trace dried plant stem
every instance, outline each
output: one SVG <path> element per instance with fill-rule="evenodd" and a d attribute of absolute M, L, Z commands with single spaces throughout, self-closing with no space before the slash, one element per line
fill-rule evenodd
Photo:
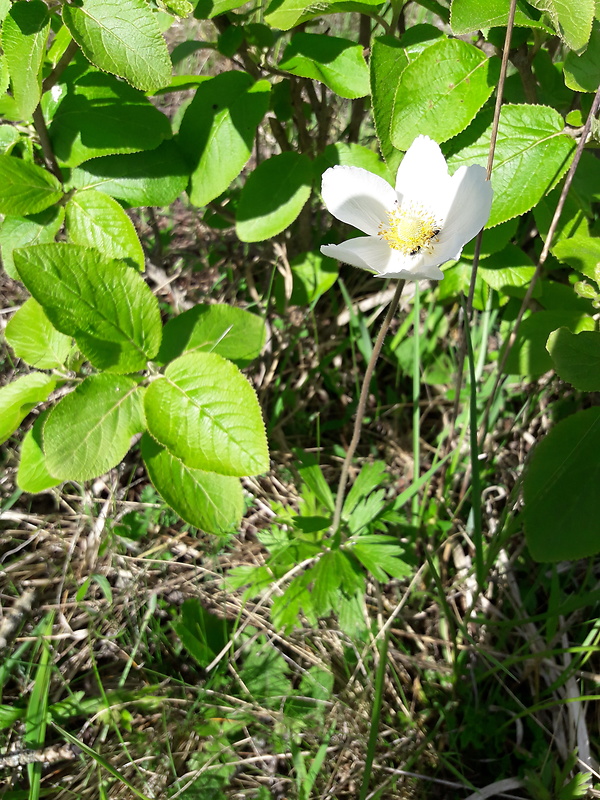
<path fill-rule="evenodd" d="M 487 166 L 487 181 L 491 178 L 499 125 L 499 120 L 503 98 L 503 91 L 506 78 L 512 34 L 516 9 L 516 0 L 511 0 L 509 11 L 498 86 L 493 120 Z M 467 348 L 467 341 L 466 332 L 464 330 L 458 357 L 455 399 L 450 432 L 447 442 L 449 447 L 453 438 L 460 400 L 460 392 L 464 370 L 464 364 Z M 474 294 L 483 233 L 483 228 L 476 237 L 473 265 L 465 313 L 463 322 L 465 326 L 469 325 L 472 317 Z"/>
<path fill-rule="evenodd" d="M 331 529 L 334 535 L 338 532 L 350 466 L 360 439 L 362 424 L 364 418 L 371 380 L 377 360 L 380 354 L 385 337 L 398 306 L 401 295 L 405 284 L 405 280 L 399 280 L 397 287 L 378 335 L 364 376 L 354 425 L 353 434 L 343 465 L 337 492 L 334 515 Z"/>
<path fill-rule="evenodd" d="M 594 119 L 600 108 L 600 87 L 599 85 L 585 124 L 571 165 L 566 178 L 549 228 L 548 233 L 533 276 L 523 300 L 506 346 L 498 365 L 496 379 L 485 409 L 480 429 L 480 447 L 485 437 L 488 416 L 502 378 L 502 374 L 512 347 L 516 339 L 525 312 L 528 307 L 537 282 L 541 274 L 544 263 L 549 253 L 568 194 Z"/>

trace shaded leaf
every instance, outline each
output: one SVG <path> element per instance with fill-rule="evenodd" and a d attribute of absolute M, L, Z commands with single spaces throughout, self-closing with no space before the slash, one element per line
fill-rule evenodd
<path fill-rule="evenodd" d="M 248 242 L 263 241 L 276 235 L 287 228 L 298 216 L 310 196 L 313 172 L 311 160 L 305 155 L 292 152 L 283 152 L 262 162 L 249 176 L 241 192 L 236 215 L 236 232 L 241 241 Z"/>
<path fill-rule="evenodd" d="M 566 328 L 560 328 L 550 335 L 547 342 L 547 349 L 552 359 L 556 371 L 560 378 L 575 386 L 579 391 L 593 392 L 600 391 L 600 332 L 595 330 L 583 331 L 575 334 Z"/>
<path fill-rule="evenodd" d="M 525 506 L 523 516 L 528 547 L 534 559 L 543 562 L 585 558 L 600 551 L 600 528 L 598 519 L 597 490 L 600 483 L 600 408 L 596 407 L 572 415 L 558 423 L 536 447 L 524 475 L 523 489 Z"/>
<path fill-rule="evenodd" d="M 248 74 L 236 71 L 223 73 L 201 84 L 196 91 L 194 98 L 186 110 L 180 126 L 178 141 L 188 160 L 191 170 L 189 196 L 192 203 L 198 206 L 206 205 L 229 187 L 230 183 L 240 172 L 250 157 L 256 129 L 268 107 L 270 87 L 268 80 L 255 82 Z"/>

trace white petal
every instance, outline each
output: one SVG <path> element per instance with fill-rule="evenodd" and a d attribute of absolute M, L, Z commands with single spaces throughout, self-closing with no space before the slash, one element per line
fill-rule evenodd
<path fill-rule="evenodd" d="M 356 167 L 337 165 L 326 170 L 322 179 L 322 197 L 327 208 L 336 218 L 357 228 L 365 233 L 373 236 L 377 235 L 381 223 L 387 223 L 387 212 L 393 209 L 396 199 L 396 192 L 384 179 L 366 170 Z"/>
<path fill-rule="evenodd" d="M 444 274 L 434 265 L 430 263 L 432 257 L 427 255 L 407 256 L 391 248 L 383 241 L 377 237 L 359 237 L 347 241 L 339 245 L 325 245 L 321 247 L 321 252 L 325 255 L 353 266 L 375 272 L 375 277 L 390 278 L 399 278 L 409 280 L 419 280 L 423 279 L 440 280 Z"/>
<path fill-rule="evenodd" d="M 414 141 L 405 155 L 398 169 L 396 180 L 396 190 L 401 200 L 408 201 L 423 205 L 436 214 L 438 200 L 441 194 L 445 194 L 449 180 L 448 167 L 438 144 L 427 136 L 420 135 Z"/>
<path fill-rule="evenodd" d="M 440 280 L 443 278 L 443 274 L 437 266 L 438 262 L 435 258 L 435 254 L 430 254 L 426 252 L 413 256 L 409 255 L 404 255 L 397 251 L 392 251 L 392 258 L 384 274 L 377 275 L 378 277 L 397 278 L 407 280 L 419 280 L 423 279 Z"/>
<path fill-rule="evenodd" d="M 442 230 L 438 237 L 439 241 L 435 246 L 435 257 L 441 259 L 436 263 L 441 264 L 448 260 L 458 258 L 463 246 L 478 234 L 489 218 L 493 195 L 491 183 L 486 180 L 486 170 L 480 165 L 459 168 L 451 179 L 453 194 L 446 212 Z"/>
<path fill-rule="evenodd" d="M 367 237 L 359 237 L 348 240 L 338 245 L 325 245 L 321 247 L 321 252 L 325 255 L 356 267 L 379 273 L 384 271 L 390 262 L 392 252 L 388 245 L 378 237 L 369 236 Z"/>

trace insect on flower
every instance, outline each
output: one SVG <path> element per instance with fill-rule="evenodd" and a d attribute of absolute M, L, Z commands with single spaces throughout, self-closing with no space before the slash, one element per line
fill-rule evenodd
<path fill-rule="evenodd" d="M 416 138 L 404 157 L 397 172 L 395 189 L 382 178 L 364 169 L 348 166 L 336 166 L 325 171 L 322 181 L 322 194 L 325 205 L 334 217 L 357 228 L 368 236 L 348 240 L 339 245 L 325 245 L 320 248 L 323 254 L 354 266 L 368 270 L 380 277 L 416 280 L 425 279 L 440 280 L 444 276 L 439 266 L 449 260 L 458 260 L 464 245 L 476 235 L 489 219 L 493 193 L 484 168 L 479 165 L 461 167 L 451 176 L 438 144 L 428 137 L 421 135 Z"/>

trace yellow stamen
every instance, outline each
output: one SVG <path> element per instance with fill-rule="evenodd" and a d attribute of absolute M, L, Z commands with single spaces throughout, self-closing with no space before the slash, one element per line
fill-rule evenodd
<path fill-rule="evenodd" d="M 397 208 L 387 213 L 389 224 L 380 224 L 379 236 L 385 240 L 391 248 L 399 251 L 405 255 L 417 255 L 423 248 L 430 249 L 440 231 L 440 225 L 430 213 L 426 211 L 422 206 L 412 205 Z"/>

